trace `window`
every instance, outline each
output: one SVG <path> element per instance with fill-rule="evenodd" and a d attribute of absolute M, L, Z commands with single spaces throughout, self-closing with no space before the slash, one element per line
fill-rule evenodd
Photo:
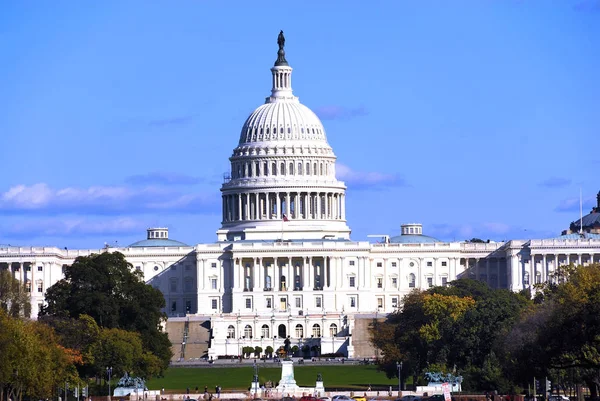
<path fill-rule="evenodd" d="M 141 266 L 136 266 L 136 270 L 139 271 L 141 271 Z"/>
<path fill-rule="evenodd" d="M 410 267 L 414 267 L 415 263 L 414 265 L 414 262 L 411 261 L 409 264 Z"/>
<path fill-rule="evenodd" d="M 173 301 L 171 306 L 171 310 L 172 312 L 176 312 L 177 308 L 177 302 L 175 301 Z"/>
<path fill-rule="evenodd" d="M 43 266 L 38 266 L 37 269 L 39 272 L 43 271 Z"/>
<path fill-rule="evenodd" d="M 246 325 L 244 329 L 244 338 L 252 338 L 252 327 L 250 325 Z"/>
<path fill-rule="evenodd" d="M 211 289 L 216 290 L 217 288 L 217 280 L 216 278 L 212 278 L 210 279 L 211 285 Z"/>
<path fill-rule="evenodd" d="M 173 292 L 177 292 L 177 279 L 173 278 L 170 282 L 170 291 Z"/>
<path fill-rule="evenodd" d="M 392 305 L 393 308 L 397 308 L 398 306 L 398 298 L 396 297 L 392 297 L 391 301 Z"/>
<path fill-rule="evenodd" d="M 296 339 L 297 338 L 302 338 L 303 336 L 303 326 L 299 324 L 297 324 L 295 328 Z"/>
<path fill-rule="evenodd" d="M 525 272 L 523 276 L 523 284 L 525 285 L 529 285 L 529 276 L 528 272 Z"/>
<path fill-rule="evenodd" d="M 188 277 L 185 280 L 185 291 L 188 292 L 192 292 L 194 289 L 193 282 L 192 278 Z"/>
<path fill-rule="evenodd" d="M 211 309 L 216 310 L 218 309 L 218 300 L 216 299 L 212 299 L 211 302 Z"/>
<path fill-rule="evenodd" d="M 349 279 L 349 286 L 351 287 L 355 287 L 355 278 L 354 276 L 350 276 Z"/>
<path fill-rule="evenodd" d="M 377 280 L 377 288 L 382 288 L 383 286 L 383 279 L 380 277 L 378 277 Z"/>
<path fill-rule="evenodd" d="M 27 272 L 31 271 L 31 265 L 29 265 L 25 267 L 25 271 L 29 271 Z"/>
<path fill-rule="evenodd" d="M 383 308 L 384 302 L 383 304 L 383 299 L 382 297 L 378 297 L 377 300 L 377 304 L 378 308 Z"/>
<path fill-rule="evenodd" d="M 174 265 L 170 267 L 172 268 L 171 269 L 174 271 L 178 270 L 176 269 L 178 268 Z"/>
<path fill-rule="evenodd" d="M 330 326 L 329 331 L 330 337 L 335 337 L 337 335 L 338 331 L 337 325 L 334 323 L 333 322 Z"/>
<path fill-rule="evenodd" d="M 270 333 L 269 326 L 265 324 L 261 328 L 261 334 L 262 338 L 268 338 L 270 337 Z"/>
<path fill-rule="evenodd" d="M 352 261 L 349 261 L 349 266 L 354 266 L 355 265 L 355 261 L 354 260 L 350 260 Z"/>
<path fill-rule="evenodd" d="M 391 282 L 392 282 L 392 286 L 393 288 L 397 288 L 398 284 L 397 279 L 396 277 L 392 277 Z"/>
<path fill-rule="evenodd" d="M 350 306 L 351 308 L 355 308 L 356 306 L 356 297 L 352 296 L 351 298 L 350 296 Z"/>
<path fill-rule="evenodd" d="M 409 287 L 414 288 L 416 283 L 416 278 L 414 274 L 412 273 L 410 273 L 408 279 L 409 283 Z"/>
<path fill-rule="evenodd" d="M 536 272 L 535 279 L 536 284 L 540 284 L 541 282 L 541 274 L 540 272 Z"/>
<path fill-rule="evenodd" d="M 427 266 L 430 267 L 433 265 L 431 261 L 427 261 Z"/>
<path fill-rule="evenodd" d="M 154 271 L 158 271 L 159 269 L 159 267 L 158 266 L 154 266 Z"/>
<path fill-rule="evenodd" d="M 441 264 L 441 266 L 446 267 L 447 265 L 447 261 L 442 261 Z"/>
<path fill-rule="evenodd" d="M 397 267 L 397 262 L 392 262 L 391 265 L 393 267 Z"/>
<path fill-rule="evenodd" d="M 31 283 L 28 279 L 25 285 L 26 292 L 31 292 Z"/>
<path fill-rule="evenodd" d="M 266 289 L 269 289 L 269 291 L 272 287 L 271 282 L 271 276 L 266 276 Z"/>
<path fill-rule="evenodd" d="M 251 309 L 252 307 L 252 299 L 250 298 L 246 298 L 245 301 L 245 305 L 246 309 Z"/>
<path fill-rule="evenodd" d="M 442 286 L 447 286 L 447 277 L 442 277 L 441 280 Z"/>
<path fill-rule="evenodd" d="M 301 299 L 300 297 L 296 297 L 295 300 L 295 306 L 296 308 L 300 308 L 302 307 L 301 304 Z"/>
<path fill-rule="evenodd" d="M 315 300 L 315 307 L 317 308 L 321 308 L 322 306 L 322 298 L 320 297 L 316 297 Z"/>
<path fill-rule="evenodd" d="M 227 333 L 227 338 L 236 338 L 235 329 L 236 328 L 232 325 L 231 324 L 228 328 Z"/>
<path fill-rule="evenodd" d="M 320 337 L 321 335 L 321 330 L 320 325 L 316 324 L 314 324 L 312 328 L 312 336 L 316 338 Z"/>
<path fill-rule="evenodd" d="M 272 299 L 271 297 L 267 297 L 266 300 L 266 308 L 270 309 L 271 307 L 272 309 Z"/>
<path fill-rule="evenodd" d="M 376 266 L 378 267 L 382 267 L 382 262 L 377 262 Z"/>
<path fill-rule="evenodd" d="M 218 263 L 215 262 L 211 263 L 211 268 L 217 268 L 217 264 Z"/>
<path fill-rule="evenodd" d="M 433 277 L 427 277 L 428 288 L 429 287 L 433 287 Z"/>
<path fill-rule="evenodd" d="M 191 311 L 191 302 L 190 300 L 186 300 L 185 302 L 186 308 L 186 313 L 190 313 Z"/>
<path fill-rule="evenodd" d="M 187 271 L 191 270 L 191 266 L 189 265 L 185 265 L 185 270 Z"/>

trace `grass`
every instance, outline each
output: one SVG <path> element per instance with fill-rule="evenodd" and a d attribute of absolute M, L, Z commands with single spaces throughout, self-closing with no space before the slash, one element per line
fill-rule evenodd
<path fill-rule="evenodd" d="M 253 375 L 253 369 L 250 365 L 242 367 L 217 367 L 195 368 L 172 367 L 167 370 L 164 377 L 150 380 L 146 384 L 149 389 L 159 389 L 163 388 L 167 391 L 185 391 L 188 386 L 193 394 L 197 385 L 200 393 L 204 391 L 204 386 L 208 386 L 209 392 L 214 392 L 216 385 L 222 386 L 223 391 L 236 390 L 246 390 L 250 385 Z M 321 372 L 326 389 L 347 389 L 366 390 L 370 384 L 373 389 L 386 390 L 391 386 L 395 388 L 398 384 L 396 378 L 388 379 L 384 373 L 377 371 L 377 367 L 373 365 L 338 365 L 334 366 L 294 366 L 295 378 L 299 386 L 314 387 L 317 374 Z M 263 367 L 259 364 L 259 379 L 261 384 L 269 380 L 276 384 L 281 379 L 281 367 Z"/>

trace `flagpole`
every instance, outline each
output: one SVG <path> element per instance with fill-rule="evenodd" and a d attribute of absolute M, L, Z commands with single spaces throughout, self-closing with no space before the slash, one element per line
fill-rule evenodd
<path fill-rule="evenodd" d="M 583 234 L 583 222 L 582 205 L 582 189 L 580 186 L 580 234 Z"/>

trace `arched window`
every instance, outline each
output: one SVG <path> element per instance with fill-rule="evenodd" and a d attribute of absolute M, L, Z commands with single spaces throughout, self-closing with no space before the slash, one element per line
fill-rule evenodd
<path fill-rule="evenodd" d="M 337 325 L 334 323 L 333 322 L 330 326 L 329 331 L 330 337 L 335 337 L 337 335 L 338 331 Z"/>
<path fill-rule="evenodd" d="M 296 339 L 297 338 L 302 338 L 304 336 L 303 331 L 303 326 L 301 324 L 297 324 L 295 328 Z"/>
<path fill-rule="evenodd" d="M 308 161 L 306 164 L 306 175 L 310 175 L 311 174 L 310 169 L 310 164 Z"/>
<path fill-rule="evenodd" d="M 541 283 L 541 272 L 537 271 L 535 277 L 536 275 L 535 280 L 536 285 Z"/>
<path fill-rule="evenodd" d="M 313 175 L 318 175 L 317 163 L 315 162 L 313 166 Z"/>
<path fill-rule="evenodd" d="M 289 172 L 287 172 L 291 175 L 295 174 L 294 173 L 294 166 L 293 162 L 290 162 L 289 165 Z"/>
<path fill-rule="evenodd" d="M 266 276 L 266 288 L 270 289 L 271 288 L 272 288 L 271 276 Z"/>
<path fill-rule="evenodd" d="M 286 174 L 285 169 L 285 163 L 283 162 L 282 161 L 281 166 L 280 175 L 284 175 Z"/>
<path fill-rule="evenodd" d="M 298 175 L 302 175 L 303 173 L 302 164 L 300 161 L 298 164 Z"/>
<path fill-rule="evenodd" d="M 261 334 L 262 338 L 268 338 L 270 337 L 269 330 L 269 326 L 265 324 L 265 325 L 262 326 L 261 330 Z"/>
<path fill-rule="evenodd" d="M 410 273 L 408 277 L 409 285 L 411 288 L 415 287 L 416 282 L 416 278 L 414 274 L 412 273 Z"/>
<path fill-rule="evenodd" d="M 227 333 L 227 338 L 236 338 L 235 329 L 236 328 L 232 325 L 231 324 L 228 328 Z"/>
<path fill-rule="evenodd" d="M 527 272 L 525 272 L 523 276 L 523 284 L 525 285 L 529 285 L 529 273 Z"/>
<path fill-rule="evenodd" d="M 269 172 L 268 174 L 268 163 L 266 162 L 264 162 L 263 169 L 263 174 L 264 176 L 268 176 Z"/>
<path fill-rule="evenodd" d="M 316 338 L 320 337 L 321 335 L 321 330 L 320 325 L 316 324 L 314 324 L 312 328 L 312 336 Z"/>
<path fill-rule="evenodd" d="M 275 176 L 277 175 L 277 171 L 276 164 L 274 161 L 272 164 L 271 175 Z"/>
<path fill-rule="evenodd" d="M 244 337 L 247 338 L 252 338 L 252 327 L 250 325 L 246 325 L 244 329 Z"/>

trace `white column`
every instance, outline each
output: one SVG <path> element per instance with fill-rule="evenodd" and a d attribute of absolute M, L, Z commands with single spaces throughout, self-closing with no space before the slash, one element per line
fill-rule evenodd
<path fill-rule="evenodd" d="M 280 193 L 278 192 L 275 193 L 276 199 L 276 218 L 277 220 L 281 220 L 282 218 L 282 213 L 281 206 L 282 202 L 281 200 Z"/>
<path fill-rule="evenodd" d="M 315 274 L 314 269 L 313 257 L 312 256 L 308 258 L 308 287 L 311 291 L 314 287 L 314 281 L 315 283 L 314 274 Z"/>
<path fill-rule="evenodd" d="M 345 194 L 342 194 L 341 203 L 341 216 L 342 220 L 344 220 L 346 219 L 345 210 Z"/>
<path fill-rule="evenodd" d="M 303 256 L 302 259 L 303 263 L 302 264 L 302 287 L 304 291 L 308 290 L 309 288 L 309 282 L 308 275 L 309 277 L 308 269 L 308 265 L 307 258 Z"/>
<path fill-rule="evenodd" d="M 582 254 L 580 253 L 578 253 L 578 265 L 581 266 L 582 264 Z"/>
<path fill-rule="evenodd" d="M 237 220 L 240 221 L 242 220 L 242 198 L 241 194 L 236 194 L 238 206 L 238 213 Z"/>
<path fill-rule="evenodd" d="M 542 276 L 541 278 L 542 282 L 546 282 L 547 280 L 547 271 L 548 271 L 546 254 L 544 252 L 542 262 L 543 264 L 541 274 L 542 272 Z"/>

